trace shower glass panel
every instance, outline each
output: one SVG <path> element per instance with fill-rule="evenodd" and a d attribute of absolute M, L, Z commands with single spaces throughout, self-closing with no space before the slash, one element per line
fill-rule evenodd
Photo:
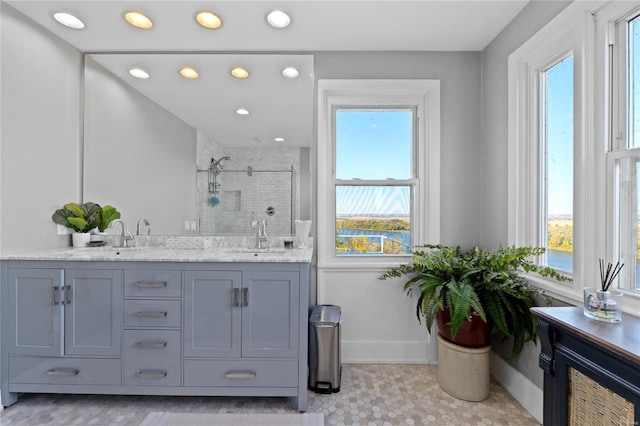
<path fill-rule="evenodd" d="M 211 193 L 208 172 L 199 169 L 197 202 L 200 221 L 200 231 L 202 235 L 226 235 L 235 236 L 255 233 L 251 226 L 253 220 L 267 219 L 267 233 L 272 236 L 288 236 L 292 235 L 295 206 L 295 173 L 293 168 L 281 170 L 254 169 L 250 167 L 242 170 L 221 170 L 216 177 L 216 194 Z"/>

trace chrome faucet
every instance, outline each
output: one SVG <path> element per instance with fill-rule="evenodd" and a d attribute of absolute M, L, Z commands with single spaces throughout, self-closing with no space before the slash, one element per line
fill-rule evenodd
<path fill-rule="evenodd" d="M 109 224 L 109 228 L 110 228 L 114 227 L 116 223 L 120 223 L 122 226 L 121 238 L 120 245 L 117 247 L 129 247 L 129 241 L 134 241 L 134 237 L 131 233 L 126 227 L 126 224 L 120 219 L 116 219 Z"/>
<path fill-rule="evenodd" d="M 256 230 L 256 239 L 255 248 L 260 249 L 264 248 L 261 243 L 266 243 L 268 240 L 267 231 L 266 233 L 267 220 L 263 219 L 262 221 L 254 220 L 252 222 L 252 228 Z"/>
<path fill-rule="evenodd" d="M 149 227 L 147 231 L 147 235 L 150 235 L 150 230 L 151 230 L 150 226 L 150 222 L 146 219 L 145 218 L 141 218 L 138 222 L 137 224 L 136 235 L 140 236 L 141 227 L 143 224 Z"/>

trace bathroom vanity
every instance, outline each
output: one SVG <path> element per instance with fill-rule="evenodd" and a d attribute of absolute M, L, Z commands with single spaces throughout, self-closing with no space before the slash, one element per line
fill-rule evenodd
<path fill-rule="evenodd" d="M 31 255 L 5 256 L 1 262 L 2 340 L 1 377 L 2 405 L 14 404 L 22 392 L 97 394 L 230 396 L 270 396 L 297 397 L 298 410 L 305 411 L 307 407 L 307 342 L 311 249 L 295 249 L 283 251 L 183 250 L 156 248 L 126 250 L 86 248 L 54 250 Z"/>

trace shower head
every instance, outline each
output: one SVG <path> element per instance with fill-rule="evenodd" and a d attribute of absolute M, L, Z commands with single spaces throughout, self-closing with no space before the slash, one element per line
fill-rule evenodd
<path fill-rule="evenodd" d="M 221 169 L 222 169 L 225 167 L 222 165 L 222 161 L 226 160 L 230 160 L 230 158 L 229 156 L 225 156 L 223 157 L 222 157 L 216 162 L 218 167 Z"/>

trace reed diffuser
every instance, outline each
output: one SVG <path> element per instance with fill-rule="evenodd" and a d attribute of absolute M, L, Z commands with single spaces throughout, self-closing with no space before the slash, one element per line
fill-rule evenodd
<path fill-rule="evenodd" d="M 589 287 L 584 288 L 584 304 L 583 309 L 584 315 L 597 320 L 616 323 L 622 321 L 622 292 L 615 290 L 610 290 L 611 286 L 618 276 L 624 264 L 617 262 L 615 266 L 609 262 L 605 268 L 605 259 L 599 259 L 601 288 Z"/>

